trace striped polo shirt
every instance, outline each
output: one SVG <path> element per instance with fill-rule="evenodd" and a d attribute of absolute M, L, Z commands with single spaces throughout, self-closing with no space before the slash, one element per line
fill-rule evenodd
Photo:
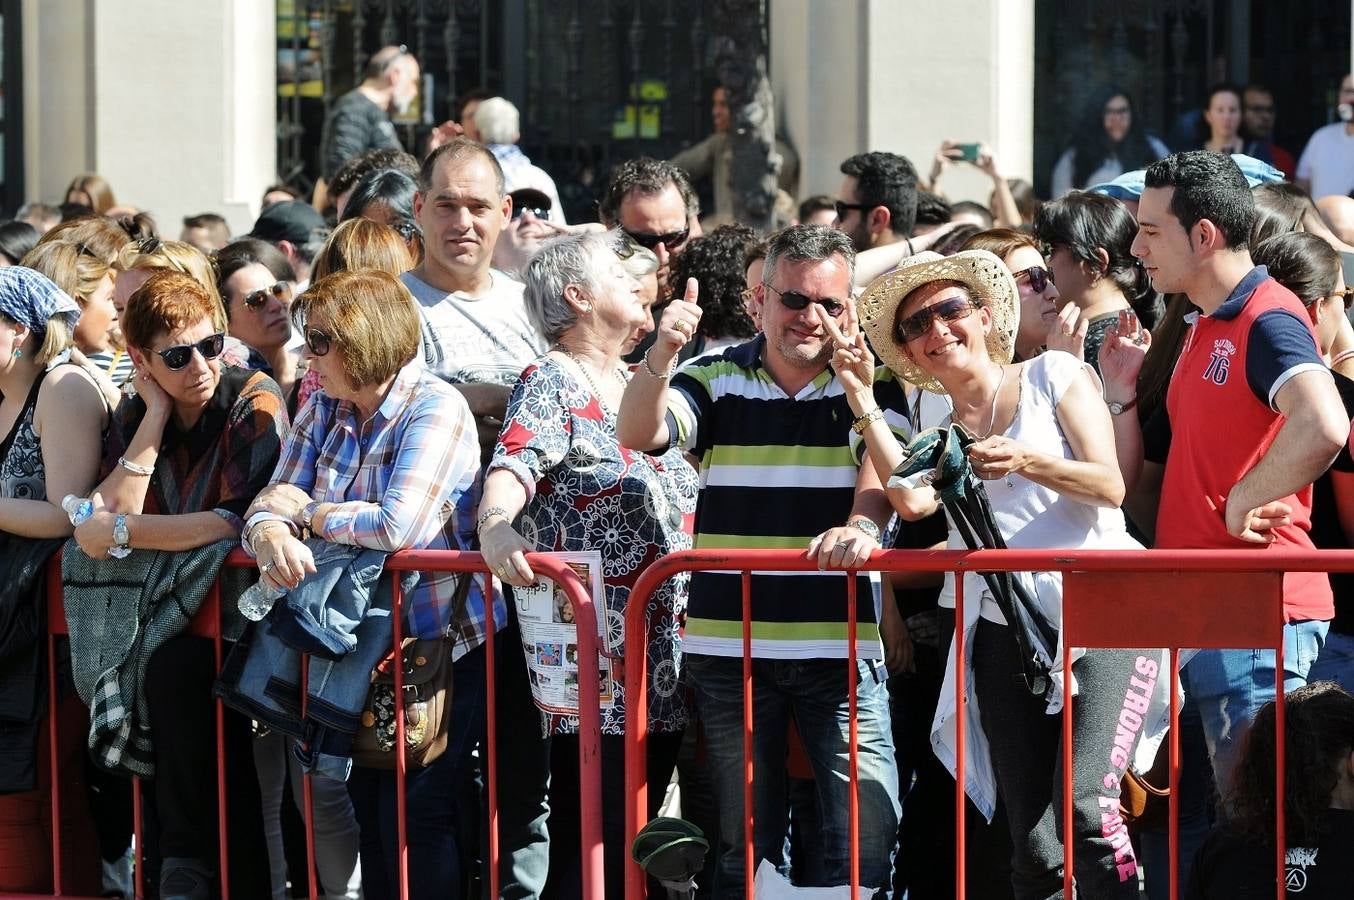
<path fill-rule="evenodd" d="M 845 522 L 852 508 L 857 465 L 849 440 L 853 416 L 834 373 L 826 369 L 792 398 L 779 388 L 761 361 L 765 338 L 761 337 L 689 363 L 673 378 L 668 397 L 668 427 L 675 442 L 698 458 L 702 488 L 696 511 L 694 546 L 698 549 L 751 548 L 805 550 L 814 536 Z M 753 572 L 751 592 L 753 656 L 765 658 L 844 658 L 847 654 L 846 581 L 841 572 L 782 573 Z M 683 643 L 684 652 L 723 656 L 742 656 L 742 580 L 736 571 L 693 573 Z M 871 659 L 881 658 L 876 599 L 867 577 L 857 581 L 857 657 Z"/>

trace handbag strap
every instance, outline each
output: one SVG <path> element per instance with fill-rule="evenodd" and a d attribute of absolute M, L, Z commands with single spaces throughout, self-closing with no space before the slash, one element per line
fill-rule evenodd
<path fill-rule="evenodd" d="M 459 579 L 451 601 L 452 611 L 444 636 L 451 639 L 453 648 L 461 636 L 460 625 L 465 615 L 470 590 L 477 573 L 473 572 L 464 572 Z M 478 550 L 478 535 L 470 539 L 467 550 Z M 493 601 L 490 599 L 485 599 L 486 603 Z"/>

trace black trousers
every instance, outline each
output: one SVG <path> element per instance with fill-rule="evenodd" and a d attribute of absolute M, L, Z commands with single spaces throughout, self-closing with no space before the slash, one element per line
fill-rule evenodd
<path fill-rule="evenodd" d="M 181 635 L 166 642 L 152 656 L 146 671 L 145 688 L 155 749 L 156 774 L 152 790 L 158 827 L 161 859 L 184 857 L 199 860 L 214 869 L 219 866 L 215 705 L 211 690 L 217 673 L 211 640 L 191 635 Z M 268 853 L 262 826 L 262 810 L 257 776 L 253 763 L 250 721 L 227 707 L 224 713 L 227 836 L 231 897 L 271 897 Z"/>

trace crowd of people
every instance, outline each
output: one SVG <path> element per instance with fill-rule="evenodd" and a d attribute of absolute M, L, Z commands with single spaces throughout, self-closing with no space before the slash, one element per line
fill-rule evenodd
<path fill-rule="evenodd" d="M 802 887 L 850 881 L 849 740 L 856 733 L 860 884 L 884 897 L 952 897 L 956 761 L 967 763 L 969 890 L 982 897 L 1056 898 L 1063 888 L 1062 713 L 1072 715 L 1074 875 L 1083 897 L 1164 897 L 1171 868 L 1196 897 L 1233 896 L 1239 866 L 1273 886 L 1273 650 L 1199 650 L 1183 668 L 1180 854 L 1171 859 L 1163 826 L 1121 816 L 1121 779 L 1146 776 L 1160 752 L 1171 688 L 1163 650 L 1063 648 L 1058 574 L 964 575 L 965 617 L 955 622 L 956 576 L 860 571 L 878 549 L 1007 545 L 1014 548 L 1349 548 L 1354 537 L 1354 329 L 1350 316 L 1351 219 L 1354 159 L 1309 146 L 1292 174 L 1247 119 L 1263 88 L 1211 92 L 1200 148 L 1174 153 L 1142 131 L 1123 92 L 1107 92 L 1094 134 L 1059 161 L 1057 198 L 1041 205 L 985 145 L 943 144 L 924 183 L 908 158 L 876 150 L 842 160 L 838 195 L 807 198 L 771 233 L 703 218 L 687 165 L 721 179 L 725 139 L 674 161 L 632 158 L 612 168 L 595 223 L 566 223 L 555 184 L 519 150 L 517 111 L 505 98 L 473 96 L 462 122 L 439 127 L 422 161 L 400 149 L 385 115 L 417 90 L 418 62 L 402 47 L 374 54 L 362 86 L 335 104 L 326 131 L 323 212 L 282 186 L 270 187 L 250 234 L 233 238 L 220 215 L 190 216 L 174 241 L 93 173 L 74 179 L 60 207 L 31 204 L 0 230 L 0 524 L 11 580 L 0 662 L 33 675 L 0 684 L 6 791 L 33 790 L 42 701 L 37 655 L 14 628 L 41 628 L 43 566 L 61 548 L 72 686 L 87 709 L 87 812 L 97 825 L 104 896 L 131 897 L 134 863 L 160 900 L 205 900 L 227 876 L 233 896 L 286 898 L 306 891 L 303 774 L 309 778 L 318 894 L 331 898 L 400 897 L 396 781 L 383 735 L 373 672 L 425 659 L 391 660 L 396 589 L 406 637 L 444 646 L 452 690 L 434 747 L 413 718 L 406 815 L 411 897 L 468 897 L 485 888 L 488 679 L 495 682 L 501 896 L 581 896 L 577 716 L 532 701 L 538 676 L 516 602 L 535 584 L 530 552 L 597 552 L 606 609 L 619 618 L 646 567 L 683 548 L 794 548 L 817 562 L 816 571 L 751 573 L 753 833 L 744 836 L 742 577 L 714 570 L 670 579 L 647 599 L 648 634 L 606 638 L 617 653 L 646 653 L 650 816 L 677 783 L 681 813 L 711 840 L 701 896 L 743 896 L 745 847 Z M 1288 857 L 1313 896 L 1341 896 L 1354 861 L 1354 602 L 1345 576 L 1288 572 L 1283 580 L 1285 686 L 1291 698 Z M 600 751 L 606 896 L 619 896 L 624 873 L 624 741 L 627 701 L 620 660 L 598 660 L 611 677 Z M 494 578 L 387 571 L 387 555 L 404 549 L 479 549 Z M 230 872 L 218 872 L 214 698 L 221 698 Z M 961 162 L 992 178 L 990 204 L 946 202 L 937 182 Z M 225 664 L 189 626 L 219 575 Z M 144 841 L 132 849 L 130 775 L 145 779 Z M 1056 682 L 1066 652 L 1077 684 L 1070 711 Z M 722 91 L 715 96 L 717 134 L 730 128 Z M 221 568 L 241 546 L 257 568 Z M 953 682 L 962 668 L 971 693 L 956 707 Z M 856 579 L 854 615 L 844 605 L 846 577 Z M 842 666 L 854 666 L 854 721 Z"/>

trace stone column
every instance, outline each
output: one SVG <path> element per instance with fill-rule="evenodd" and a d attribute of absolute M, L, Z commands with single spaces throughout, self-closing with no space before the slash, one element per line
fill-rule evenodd
<path fill-rule="evenodd" d="M 247 232 L 256 216 L 263 188 L 276 178 L 276 53 L 274 4 L 255 0 L 217 0 L 205 4 L 172 0 L 26 0 L 23 5 L 26 193 L 29 199 L 60 202 L 67 181 L 79 171 L 95 171 L 107 178 L 118 201 L 151 211 L 165 236 L 177 238 L 183 216 L 208 211 L 224 214 L 235 234 Z"/>

